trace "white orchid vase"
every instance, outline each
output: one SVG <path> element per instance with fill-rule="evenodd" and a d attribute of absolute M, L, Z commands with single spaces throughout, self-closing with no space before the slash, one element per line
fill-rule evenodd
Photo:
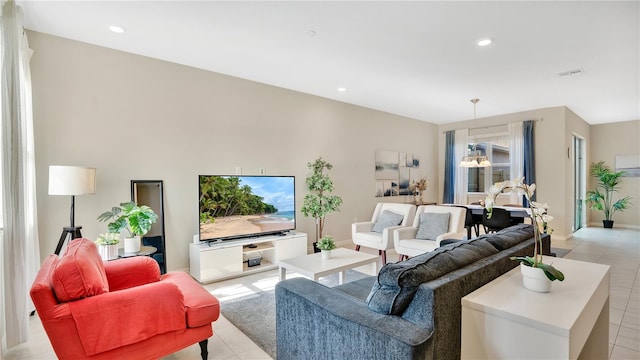
<path fill-rule="evenodd" d="M 519 180 L 499 182 L 492 185 L 485 200 L 485 207 L 487 210 L 487 217 L 491 217 L 494 204 L 498 195 L 502 193 L 507 193 L 516 192 L 517 194 L 524 195 L 528 202 L 534 228 L 534 252 L 533 257 L 526 256 L 524 257 L 513 257 L 510 259 L 519 261 L 528 266 L 541 269 L 549 280 L 553 280 L 564 281 L 564 274 L 549 264 L 544 264 L 542 256 L 542 237 L 540 229 L 546 229 L 548 222 L 554 218 L 547 214 L 548 206 L 546 203 L 540 203 L 531 200 L 535 192 L 536 184 L 529 185 L 524 183 L 524 178 L 517 179 Z"/>

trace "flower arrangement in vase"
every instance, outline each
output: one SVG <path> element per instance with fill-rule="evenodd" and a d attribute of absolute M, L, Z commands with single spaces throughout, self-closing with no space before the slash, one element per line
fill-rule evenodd
<path fill-rule="evenodd" d="M 520 262 L 523 273 L 524 286 L 531 290 L 542 292 L 548 292 L 551 286 L 551 282 L 555 280 L 564 281 L 564 274 L 549 264 L 543 263 L 542 252 L 542 244 L 541 227 L 546 228 L 549 221 L 554 219 L 547 214 L 548 204 L 531 201 L 536 188 L 535 184 L 528 185 L 524 183 L 524 178 L 520 178 L 514 181 L 509 181 L 499 182 L 492 185 L 485 200 L 485 207 L 490 219 L 496 198 L 501 193 L 508 193 L 513 191 L 525 196 L 529 205 L 534 229 L 534 252 L 533 257 L 527 256 L 511 257 L 511 260 L 516 260 Z M 530 272 L 528 268 L 540 270 L 532 272 L 536 273 L 543 272 L 545 276 L 541 277 L 542 281 L 534 281 L 534 283 L 541 283 L 542 287 L 530 286 L 525 276 Z"/>
<path fill-rule="evenodd" d="M 410 189 L 412 192 L 414 197 L 414 201 L 416 205 L 420 205 L 423 204 L 423 195 L 424 191 L 426 191 L 429 185 L 429 181 L 425 178 L 421 178 L 421 179 L 417 181 L 413 181 L 410 185 Z M 419 200 L 418 198 L 419 195 Z"/>

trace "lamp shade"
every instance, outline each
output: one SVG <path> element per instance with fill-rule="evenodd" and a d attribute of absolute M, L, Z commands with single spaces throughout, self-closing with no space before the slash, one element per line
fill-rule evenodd
<path fill-rule="evenodd" d="M 95 194 L 95 175 L 96 169 L 94 168 L 78 166 L 61 166 L 53 165 L 49 167 L 49 195 L 74 195 Z"/>

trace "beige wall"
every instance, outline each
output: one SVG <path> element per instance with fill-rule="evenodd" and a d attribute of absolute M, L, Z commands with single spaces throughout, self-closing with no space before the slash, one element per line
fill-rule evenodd
<path fill-rule="evenodd" d="M 584 139 L 586 150 L 585 159 L 587 183 L 586 190 L 592 189 L 595 183 L 589 178 L 588 167 L 590 163 L 602 160 L 614 168 L 616 155 L 640 154 L 640 121 L 623 122 L 591 126 L 567 107 L 554 107 L 460 122 L 440 126 L 439 167 L 444 168 L 444 131 L 467 128 L 471 129 L 506 124 L 511 122 L 529 120 L 543 120 L 536 123 L 535 131 L 536 161 L 536 180 L 538 201 L 549 203 L 550 213 L 555 219 L 551 222 L 555 239 L 570 238 L 574 230 L 574 163 L 573 136 Z M 631 196 L 634 204 L 631 208 L 621 213 L 617 212 L 615 216 L 616 226 L 633 227 L 640 227 L 640 177 L 625 177 L 620 188 L 620 195 Z M 602 213 L 587 210 L 584 225 L 601 226 Z M 438 185 L 438 200 L 441 200 L 443 191 L 443 178 Z"/>
<path fill-rule="evenodd" d="M 95 220 L 98 214 L 130 198 L 130 179 L 161 179 L 165 181 L 165 212 L 169 269 L 188 268 L 188 245 L 197 229 L 197 174 L 233 174 L 241 166 L 244 174 L 258 174 L 260 168 L 266 168 L 269 175 L 295 175 L 298 209 L 305 193 L 304 179 L 308 172 L 305 164 L 321 155 L 335 165 L 331 174 L 336 186 L 336 191 L 345 201 L 341 212 L 328 217 L 326 232 L 341 240 L 350 239 L 350 223 L 368 219 L 375 203 L 374 153 L 377 148 L 420 154 L 422 174 L 432 182 L 424 200 L 441 202 L 443 182 L 440 170 L 444 165 L 444 130 L 485 127 L 532 119 L 543 120 L 536 123 L 536 156 L 538 199 L 548 203 L 555 219 L 552 225 L 558 238 L 570 236 L 573 216 L 572 190 L 573 178 L 570 149 L 573 133 L 586 139 L 589 161 L 604 160 L 613 166 L 615 155 L 638 153 L 639 121 L 591 126 L 565 107 L 547 108 L 438 126 L 431 124 L 219 74 L 28 31 L 30 44 L 34 51 L 32 66 L 37 173 L 39 229 L 42 256 L 53 251 L 62 227 L 68 225 L 69 198 L 47 195 L 48 165 L 59 164 L 93 166 L 97 168 L 98 188 L 96 195 L 76 197 L 76 223 L 83 226 L 83 235 L 91 239 L 105 230 L 105 225 Z M 640 203 L 638 178 L 625 178 L 621 192 L 633 196 L 634 207 L 616 215 L 616 224 L 638 226 Z M 298 230 L 313 235 L 313 221 L 298 214 Z M 590 222 L 598 222 L 600 214 L 590 214 Z M 404 201 L 409 199 L 388 197 L 385 201 Z"/>
<path fill-rule="evenodd" d="M 307 163 L 321 156 L 335 165 L 331 173 L 335 183 L 335 192 L 345 200 L 341 212 L 328 217 L 325 232 L 340 240 L 350 239 L 350 225 L 353 221 L 370 219 L 375 202 L 374 153 L 377 148 L 419 154 L 421 161 L 421 173 L 434 183 L 437 176 L 437 127 L 431 124 L 266 85 L 34 32 L 27 32 L 33 52 L 32 69 L 40 249 L 43 256 L 53 251 L 63 226 L 68 226 L 69 197 L 47 195 L 48 166 L 52 164 L 93 166 L 97 168 L 97 194 L 76 197 L 76 224 L 83 226 L 83 235 L 92 239 L 106 230 L 106 225 L 95 220 L 97 215 L 122 201 L 130 200 L 130 180 L 159 179 L 165 181 L 165 209 L 168 269 L 188 268 L 188 245 L 198 228 L 197 199 L 197 174 L 235 174 L 235 167 L 242 167 L 244 175 L 257 174 L 264 167 L 268 175 L 296 175 L 296 201 L 299 210 L 305 192 L 304 179 L 308 174 Z M 298 230 L 313 235 L 313 221 L 298 214 Z M 427 192 L 426 200 L 436 200 L 436 189 L 434 185 Z M 402 202 L 405 198 L 387 199 Z"/>
<path fill-rule="evenodd" d="M 603 161 L 612 168 L 615 168 L 615 157 L 619 155 L 635 155 L 640 154 L 640 120 L 632 121 L 603 124 L 591 126 L 591 162 L 596 162 Z M 621 183 L 619 191 L 614 197 L 616 200 L 624 196 L 631 196 L 632 207 L 622 212 L 615 212 L 613 219 L 615 223 L 613 227 L 625 226 L 638 228 L 640 225 L 640 177 L 624 177 Z M 602 212 L 590 210 L 590 223 L 594 226 L 603 226 L 601 221 L 604 217 Z M 587 189 L 591 189 L 595 188 L 596 182 L 595 178 L 590 178 Z"/>
<path fill-rule="evenodd" d="M 535 144 L 536 152 L 535 156 L 536 170 L 537 200 L 548 204 L 550 213 L 554 218 L 551 224 L 554 230 L 555 238 L 560 239 L 570 237 L 571 233 L 570 222 L 572 218 L 572 208 L 566 204 L 566 186 L 561 185 L 570 181 L 567 176 L 571 169 L 567 167 L 568 161 L 565 148 L 567 127 L 565 123 L 566 107 L 554 107 L 477 119 L 439 126 L 440 139 L 439 156 L 439 167 L 444 169 L 444 131 L 467 128 L 472 129 L 507 124 L 512 122 L 530 120 L 538 120 L 535 125 Z M 443 190 L 443 179 L 439 179 L 439 199 L 441 202 Z"/>

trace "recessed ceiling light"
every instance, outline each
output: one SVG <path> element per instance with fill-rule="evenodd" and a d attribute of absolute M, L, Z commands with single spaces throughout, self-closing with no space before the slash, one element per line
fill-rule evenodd
<path fill-rule="evenodd" d="M 118 34 L 126 32 L 124 31 L 126 30 L 122 27 L 114 25 L 112 25 L 108 27 L 109 30 L 115 33 L 119 33 Z"/>
<path fill-rule="evenodd" d="M 489 38 L 484 38 L 477 41 L 477 45 L 482 47 L 490 45 L 493 41 L 493 39 Z"/>
<path fill-rule="evenodd" d="M 339 92 L 345 92 L 348 90 L 344 87 L 338 87 L 337 90 Z"/>

